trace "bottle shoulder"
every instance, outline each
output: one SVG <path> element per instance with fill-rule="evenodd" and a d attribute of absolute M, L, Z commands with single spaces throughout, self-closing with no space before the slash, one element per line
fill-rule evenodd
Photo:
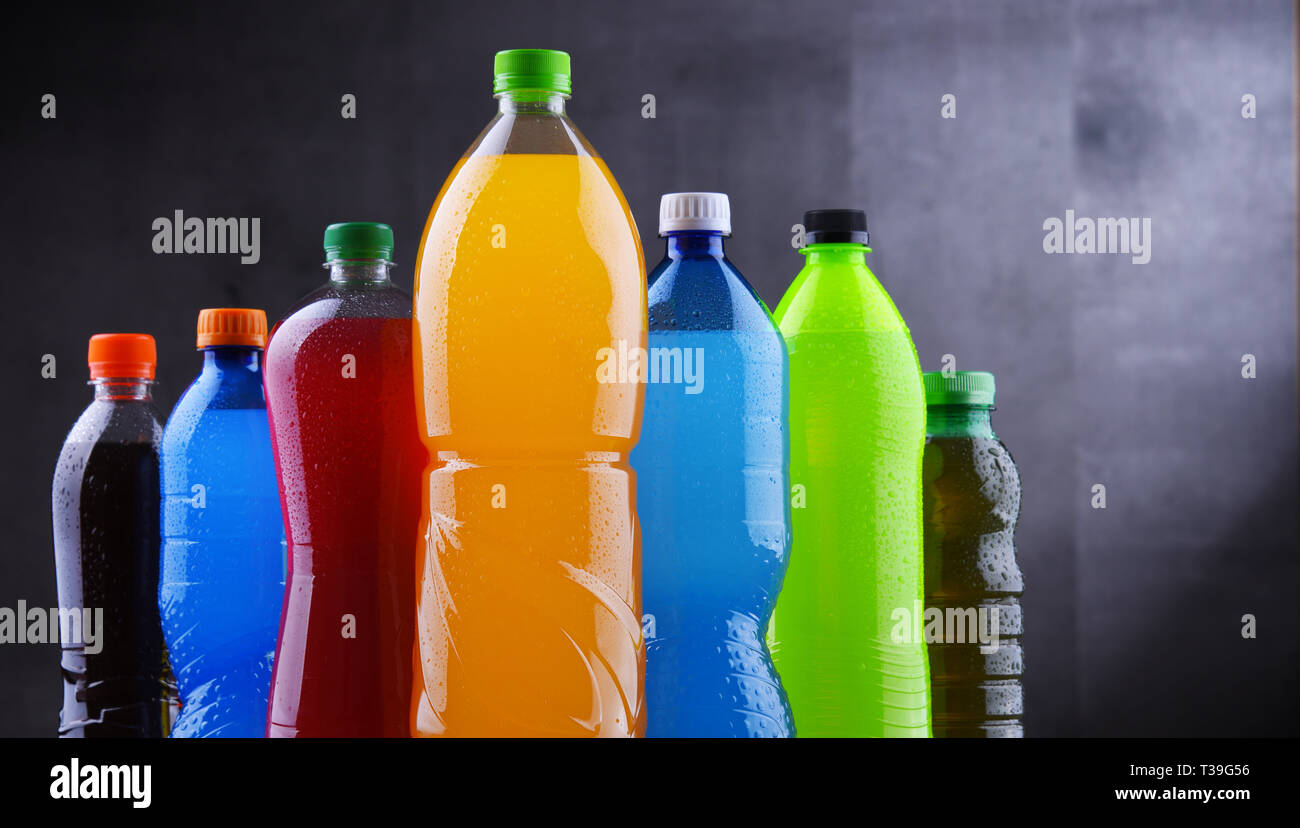
<path fill-rule="evenodd" d="M 499 112 L 488 122 L 475 140 L 467 149 L 462 157 L 529 154 L 598 156 L 594 149 L 566 113 L 544 111 L 515 113 Z"/>
<path fill-rule="evenodd" d="M 1019 471 L 1007 447 L 995 436 L 981 436 L 977 437 L 953 435 L 949 436 L 926 436 L 924 479 L 930 484 L 981 493 L 990 503 L 1002 507 L 1003 511 L 1014 516 L 1018 513 L 1022 489 Z"/>
<path fill-rule="evenodd" d="M 866 264 L 825 264 L 806 262 L 781 300 L 774 315 L 783 333 L 788 337 L 802 333 L 898 332 L 908 333 L 906 324 L 889 294 Z"/>
<path fill-rule="evenodd" d="M 188 436 L 208 411 L 233 410 L 264 410 L 266 406 L 262 372 L 241 367 L 230 367 L 223 369 L 209 368 L 200 373 L 181 396 L 173 408 L 164 427 L 164 442 L 168 443 L 180 438 L 182 433 Z"/>
<path fill-rule="evenodd" d="M 271 331 L 265 354 L 269 362 L 284 344 L 280 334 L 287 330 L 293 331 L 293 348 L 300 347 L 302 338 L 335 320 L 370 319 L 411 319 L 412 296 L 403 289 L 391 283 L 379 285 L 342 287 L 333 283 L 327 284 L 303 298 Z"/>
<path fill-rule="evenodd" d="M 132 399 L 128 400 L 94 400 L 83 412 L 73 426 L 65 440 L 65 450 L 70 445 L 103 442 L 126 444 L 144 443 L 156 446 L 160 444 L 162 436 L 161 415 L 152 399 L 141 400 Z"/>
<path fill-rule="evenodd" d="M 333 282 L 328 282 L 305 296 L 286 313 L 277 327 L 291 320 L 302 319 L 374 317 L 410 317 L 411 294 L 389 280 L 381 283 L 344 284 Z"/>
<path fill-rule="evenodd" d="M 172 423 L 177 420 L 178 416 L 184 416 L 201 410 L 207 407 L 218 392 L 220 381 L 218 377 L 208 372 L 200 372 L 179 397 L 171 410 L 164 428 L 165 434 L 169 429 Z"/>
<path fill-rule="evenodd" d="M 649 330 L 740 331 L 759 333 L 777 333 L 776 325 L 765 303 L 736 267 L 726 258 L 705 256 L 675 259 L 665 258 L 653 269 L 648 280 Z"/>

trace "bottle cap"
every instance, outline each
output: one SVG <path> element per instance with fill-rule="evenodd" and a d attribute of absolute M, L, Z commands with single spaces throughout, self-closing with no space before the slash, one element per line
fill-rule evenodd
<path fill-rule="evenodd" d="M 240 346 L 265 349 L 267 336 L 267 320 L 265 312 L 260 309 L 238 308 L 211 308 L 201 310 L 198 317 L 196 347 L 200 349 L 209 347 Z"/>
<path fill-rule="evenodd" d="M 922 377 L 927 406 L 953 405 L 994 406 L 995 380 L 993 373 L 977 371 L 957 371 L 950 377 L 944 376 L 942 372 L 925 372 Z"/>
<path fill-rule="evenodd" d="M 868 244 L 867 224 L 865 214 L 862 210 L 850 209 L 823 209 L 804 212 L 805 244 L 839 243 Z"/>
<path fill-rule="evenodd" d="M 563 51 L 544 49 L 512 49 L 495 53 L 493 94 L 525 90 L 547 91 L 570 95 L 571 89 L 570 55 Z"/>
<path fill-rule="evenodd" d="M 327 227 L 324 234 L 324 247 L 327 261 L 362 259 L 391 259 L 394 242 L 393 231 L 388 224 L 369 222 L 346 222 L 332 224 Z"/>
<path fill-rule="evenodd" d="M 153 380 L 157 358 L 154 338 L 148 334 L 128 333 L 96 334 L 89 339 L 88 361 L 91 379 L 110 378 L 141 378 Z"/>
<path fill-rule="evenodd" d="M 664 236 L 673 231 L 715 231 L 727 236 L 731 235 L 731 216 L 728 196 L 723 193 L 688 192 L 663 194 L 659 209 L 659 235 Z"/>

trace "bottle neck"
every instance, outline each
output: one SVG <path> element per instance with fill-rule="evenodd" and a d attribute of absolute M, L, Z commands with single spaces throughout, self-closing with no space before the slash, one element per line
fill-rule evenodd
<path fill-rule="evenodd" d="M 995 438 L 991 423 L 992 406 L 953 404 L 951 405 L 932 405 L 927 407 L 927 435 L 934 437 Z"/>
<path fill-rule="evenodd" d="M 142 378 L 105 378 L 92 378 L 91 383 L 94 388 L 94 400 L 99 401 L 113 401 L 132 400 L 147 401 L 152 399 L 151 387 L 154 381 Z"/>
<path fill-rule="evenodd" d="M 234 346 L 208 347 L 203 349 L 203 371 L 224 371 L 238 369 L 257 371 L 261 369 L 262 350 L 254 347 Z"/>
<path fill-rule="evenodd" d="M 800 250 L 809 265 L 858 265 L 865 266 L 865 254 L 871 250 L 866 245 L 849 243 L 818 243 L 807 245 Z"/>
<path fill-rule="evenodd" d="M 340 259 L 327 262 L 331 282 L 338 284 L 357 285 L 382 285 L 390 282 L 391 261 L 380 259 L 359 259 L 345 260 Z"/>
<path fill-rule="evenodd" d="M 499 113 L 513 115 L 538 114 L 565 115 L 565 103 L 567 96 L 561 93 L 543 90 L 515 90 L 497 94 Z"/>
<path fill-rule="evenodd" d="M 720 259 L 724 258 L 724 237 L 719 231 L 701 231 L 697 232 L 673 232 L 666 236 L 666 255 L 669 259 L 676 260 L 687 258 L 709 258 Z"/>

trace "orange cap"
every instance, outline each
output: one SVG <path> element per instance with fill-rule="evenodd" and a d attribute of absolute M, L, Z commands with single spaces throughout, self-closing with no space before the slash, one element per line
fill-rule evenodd
<path fill-rule="evenodd" d="M 98 334 L 89 338 L 88 361 L 91 378 L 138 378 L 153 379 L 157 360 L 155 341 L 151 335 L 132 333 Z"/>
<path fill-rule="evenodd" d="M 265 348 L 267 337 L 267 320 L 265 312 L 259 309 L 235 308 L 210 308 L 201 310 L 198 318 L 196 347 L 201 349 L 206 347 L 221 346 L 240 346 Z"/>

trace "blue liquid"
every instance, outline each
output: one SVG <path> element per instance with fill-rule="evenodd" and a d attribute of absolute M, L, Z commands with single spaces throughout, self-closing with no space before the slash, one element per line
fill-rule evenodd
<path fill-rule="evenodd" d="M 181 711 L 172 731 L 172 737 L 261 737 L 265 734 L 268 694 L 285 577 L 283 526 L 262 385 L 260 350 L 215 347 L 204 352 L 204 369 L 177 404 L 165 428 L 161 455 L 163 546 L 158 598 L 164 635 L 181 698 Z"/>
<path fill-rule="evenodd" d="M 669 237 L 669 256 L 650 274 L 650 363 L 657 368 L 647 386 L 642 436 L 631 457 L 637 476 L 637 506 L 643 541 L 642 582 L 647 642 L 647 735 L 653 737 L 793 737 L 794 722 L 764 637 L 784 575 L 790 543 L 787 418 L 788 368 L 785 344 L 760 299 L 723 256 L 721 236 L 692 233 Z M 668 362 L 684 367 L 680 373 L 662 370 Z"/>

